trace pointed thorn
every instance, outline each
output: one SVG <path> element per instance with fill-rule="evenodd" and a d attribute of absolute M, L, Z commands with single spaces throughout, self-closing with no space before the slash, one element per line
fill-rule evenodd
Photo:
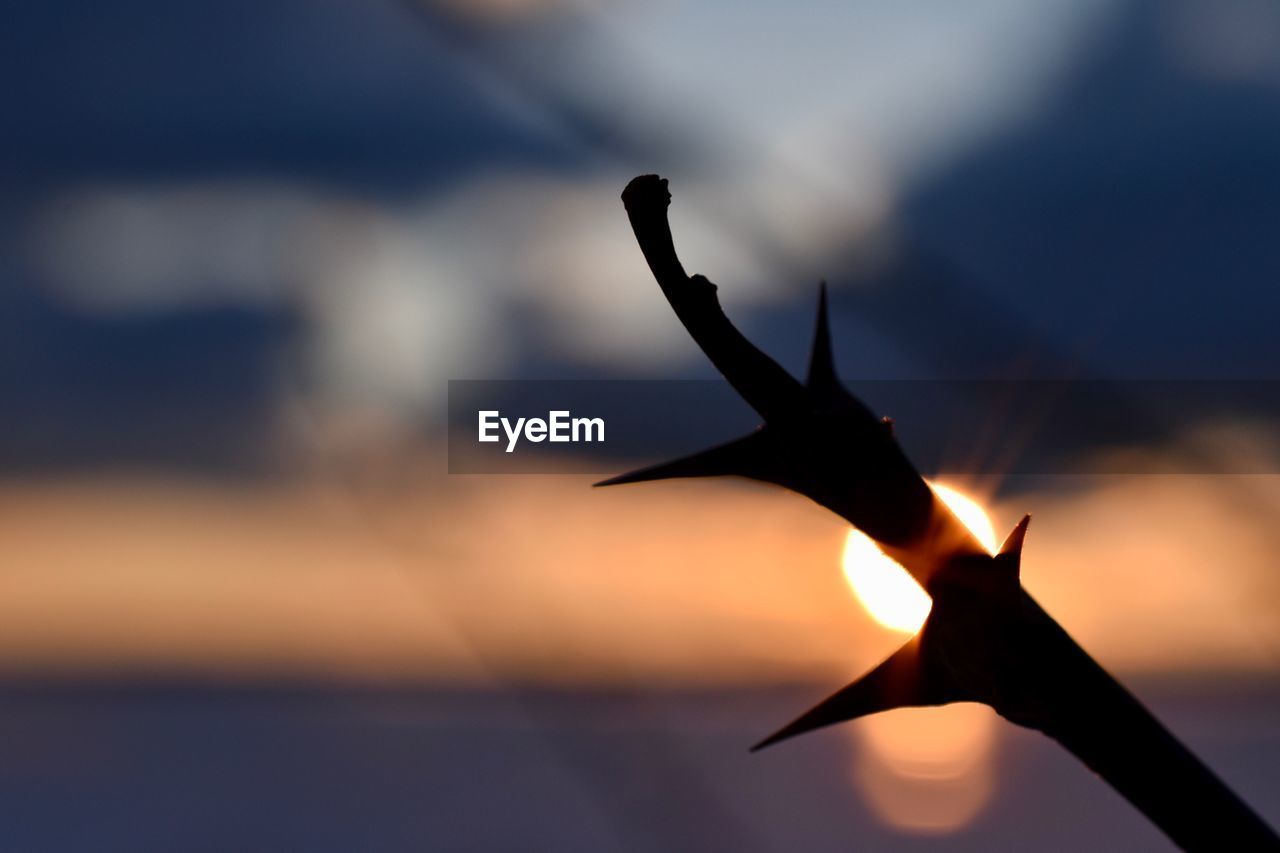
<path fill-rule="evenodd" d="M 1000 556 L 1011 555 L 1020 555 L 1023 545 L 1027 529 L 1031 518 L 1031 514 L 1026 514 L 1013 530 L 1008 536 L 1001 547 L 999 553 Z"/>
<path fill-rule="evenodd" d="M 724 476 L 741 476 L 762 480 L 769 466 L 771 439 L 766 430 L 762 428 L 744 437 L 668 462 L 636 470 L 595 483 L 595 487 L 601 487 L 669 479 Z"/>
<path fill-rule="evenodd" d="M 1016 583 L 1020 580 L 1021 562 L 1021 554 L 1026 532 L 1031 517 L 1028 513 L 1015 527 L 1006 539 L 999 552 L 994 559 L 994 565 L 1003 569 L 1003 576 L 1013 579 Z"/>
<path fill-rule="evenodd" d="M 811 708 L 795 720 L 751 747 L 750 752 L 756 752 L 780 741 L 817 729 L 895 708 L 937 704 L 951 700 L 943 698 L 938 686 L 924 684 L 919 662 L 919 634 L 882 663 L 852 683 Z"/>
<path fill-rule="evenodd" d="M 825 281 L 820 284 L 817 318 L 806 383 L 809 388 L 822 389 L 831 389 L 839 386 L 839 381 L 836 373 L 831 344 L 828 311 L 827 287 Z"/>
<path fill-rule="evenodd" d="M 784 728 L 748 748 L 749 753 L 756 753 L 782 740 L 786 739 L 792 735 Z"/>

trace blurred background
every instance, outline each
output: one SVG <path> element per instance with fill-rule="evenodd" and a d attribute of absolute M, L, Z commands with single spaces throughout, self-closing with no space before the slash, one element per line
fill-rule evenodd
<path fill-rule="evenodd" d="M 558 457 L 543 475 L 450 475 L 445 461 L 449 379 L 681 379 L 713 376 L 648 276 L 617 197 L 630 176 L 656 171 L 672 179 L 674 233 L 687 268 L 709 275 L 738 326 L 794 371 L 805 363 L 817 280 L 830 282 L 837 361 L 851 380 L 1114 380 L 1102 417 L 1143 427 L 1126 443 L 1092 441 L 1042 395 L 996 412 L 962 443 L 972 477 L 945 482 L 983 505 L 998 536 L 1033 511 L 1023 578 L 1030 592 L 1271 822 L 1280 821 L 1280 472 L 1272 381 L 1280 353 L 1280 6 L 1269 0 L 944 0 L 764 3 L 757 0 L 231 0 L 203 3 L 54 1 L 5 5 L 0 54 L 7 121 L 0 145 L 0 836 L 7 850 L 1103 850 L 1166 849 L 1163 836 L 1059 747 L 973 706 L 880 715 L 748 757 L 745 747 L 895 650 L 919 615 L 893 610 L 894 576 L 851 590 L 873 559 L 835 518 L 796 496 L 737 482 L 686 482 L 592 492 L 589 466 Z M 1009 443 L 1054 426 L 1080 436 L 1072 468 L 1030 476 L 1009 463 Z M 1235 404 L 1146 408 L 1137 389 L 1159 379 L 1246 382 Z M 752 426 L 742 406 L 721 415 Z"/>

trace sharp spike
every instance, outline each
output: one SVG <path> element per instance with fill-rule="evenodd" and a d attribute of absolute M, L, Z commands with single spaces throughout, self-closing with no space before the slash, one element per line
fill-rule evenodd
<path fill-rule="evenodd" d="M 1027 529 L 1031 518 L 1031 514 L 1026 514 L 1015 527 L 1007 537 L 1000 549 L 999 555 L 1020 555 L 1024 542 Z"/>
<path fill-rule="evenodd" d="M 830 337 L 828 310 L 827 288 L 824 280 L 820 286 L 817 318 L 806 383 L 809 388 L 828 389 L 839 387 L 839 380 L 836 373 Z"/>
<path fill-rule="evenodd" d="M 1003 565 L 1010 570 L 1015 578 L 1020 577 L 1020 562 L 1023 545 L 1031 516 L 1027 513 L 1007 537 L 995 559 L 997 565 Z"/>
<path fill-rule="evenodd" d="M 595 483 L 599 487 L 668 479 L 723 476 L 740 476 L 763 479 L 772 454 L 772 440 L 764 427 L 746 436 L 672 461 L 640 469 Z"/>
<path fill-rule="evenodd" d="M 924 685 L 920 663 L 920 635 L 919 634 L 883 662 L 849 685 L 833 694 L 778 731 L 751 747 L 753 753 L 778 742 L 813 730 L 895 708 L 939 704 L 946 701 L 934 685 Z"/>

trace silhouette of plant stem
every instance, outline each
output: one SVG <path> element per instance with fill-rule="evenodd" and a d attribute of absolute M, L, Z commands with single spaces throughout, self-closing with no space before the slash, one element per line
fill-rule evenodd
<path fill-rule="evenodd" d="M 922 630 L 888 659 L 754 747 L 758 749 L 813 729 L 895 708 L 973 701 L 987 704 L 1008 720 L 1054 738 L 1115 788 L 1177 844 L 1188 850 L 1280 850 L 1278 836 L 1138 701 L 1075 642 L 1021 587 L 1020 561 L 1029 515 L 1016 526 L 997 555 L 989 555 L 928 487 L 897 444 L 889 421 L 879 419 L 838 382 L 831 353 L 824 287 L 807 381 L 801 384 L 739 332 L 721 311 L 714 285 L 701 275 L 687 276 L 676 254 L 667 216 L 670 199 L 666 180 L 647 174 L 630 181 L 622 196 L 634 233 L 650 269 L 681 322 L 716 367 L 765 421 L 754 433 L 704 452 L 604 481 L 608 485 L 681 477 L 743 476 L 787 487 L 834 511 L 873 538 L 926 588 L 934 604 Z"/>

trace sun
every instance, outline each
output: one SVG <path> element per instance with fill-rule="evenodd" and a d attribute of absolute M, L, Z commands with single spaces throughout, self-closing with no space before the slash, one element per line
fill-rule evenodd
<path fill-rule="evenodd" d="M 924 589 L 895 561 L 884 554 L 874 541 L 859 531 L 851 528 L 846 538 L 842 556 L 842 566 L 845 577 L 858 600 L 878 623 L 892 630 L 910 633 L 918 631 L 929 614 L 932 602 Z M 938 497 L 991 554 L 999 548 L 994 527 L 989 516 L 977 501 L 952 487 L 931 482 L 930 486 Z"/>
<path fill-rule="evenodd" d="M 992 520 L 984 508 L 976 500 L 953 487 L 935 482 L 928 482 L 931 488 L 938 497 L 965 526 L 988 552 L 994 556 L 1000 545 Z"/>

